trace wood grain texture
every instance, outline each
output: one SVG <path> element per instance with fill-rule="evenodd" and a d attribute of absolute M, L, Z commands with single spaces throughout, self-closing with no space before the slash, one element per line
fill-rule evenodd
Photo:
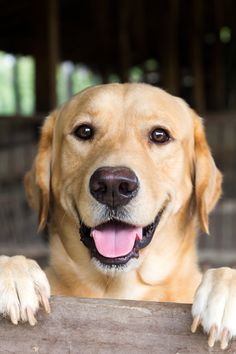
<path fill-rule="evenodd" d="M 51 301 L 52 312 L 49 316 L 40 311 L 38 315 L 38 323 L 35 327 L 25 324 L 15 326 L 5 319 L 0 320 L 0 353 L 11 353 L 26 354 L 30 353 L 51 354 L 72 354 L 76 353 L 87 354 L 114 354 L 118 353 L 127 354 L 160 354 L 171 353 L 176 354 L 195 353 L 223 353 L 220 349 L 218 344 L 212 349 L 208 348 L 206 337 L 200 329 L 195 335 L 190 332 L 191 318 L 190 305 L 118 300 L 103 300 L 60 297 L 53 297 Z M 236 342 L 233 342 L 225 353 L 236 353 Z"/>

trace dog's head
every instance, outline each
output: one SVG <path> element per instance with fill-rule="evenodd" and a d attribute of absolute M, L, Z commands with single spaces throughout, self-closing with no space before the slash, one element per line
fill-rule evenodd
<path fill-rule="evenodd" d="M 38 151 L 33 168 L 26 176 L 25 181 L 28 198 L 31 204 L 39 212 L 39 229 L 44 228 L 49 214 L 53 216 L 55 209 L 60 208 L 73 225 L 82 241 L 85 250 L 89 249 L 90 257 L 96 260 L 97 265 L 122 268 L 132 260 L 139 257 L 152 240 L 158 236 L 158 232 L 168 224 L 173 216 L 184 225 L 193 219 L 198 219 L 203 230 L 208 232 L 208 215 L 214 206 L 220 194 L 221 176 L 214 163 L 207 143 L 201 120 L 183 101 L 157 88 L 142 84 L 112 84 L 90 88 L 77 95 L 47 118 L 43 127 Z"/>

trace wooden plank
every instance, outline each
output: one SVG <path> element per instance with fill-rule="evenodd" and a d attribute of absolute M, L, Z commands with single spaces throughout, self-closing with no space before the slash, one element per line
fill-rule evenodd
<path fill-rule="evenodd" d="M 220 40 L 219 34 L 215 46 L 215 51 L 213 54 L 213 61 L 214 77 L 212 81 L 215 88 L 215 108 L 222 109 L 226 106 L 226 93 L 225 88 L 226 90 L 225 73 L 225 56 L 224 51 L 226 50 L 224 46 Z M 221 28 L 227 23 L 227 19 L 225 17 L 225 3 L 220 0 L 215 0 L 214 4 L 215 6 L 215 12 L 216 28 L 218 33 L 220 33 Z"/>
<path fill-rule="evenodd" d="M 219 36 L 220 29 L 225 25 L 224 12 L 225 7 L 224 2 L 220 0 L 216 0 L 211 4 L 213 4 L 212 8 L 212 12 L 214 15 L 214 25 L 215 29 L 216 39 L 211 51 L 210 79 L 211 95 L 211 105 L 210 109 L 224 109 L 226 101 L 225 94 L 225 88 L 226 82 L 225 84 L 224 61 L 224 49 Z"/>
<path fill-rule="evenodd" d="M 178 60 L 179 54 L 178 27 L 179 15 L 179 11 L 180 5 L 179 0 L 169 0 L 165 1 L 168 11 L 165 11 L 165 15 L 162 15 L 165 23 L 163 27 L 165 30 L 165 38 L 162 43 L 161 56 L 161 66 L 163 73 L 163 88 L 172 94 L 178 95 L 180 91 L 180 87 L 179 58 Z M 168 23 L 168 26 L 165 25 Z"/>
<path fill-rule="evenodd" d="M 118 15 L 119 27 L 119 33 L 118 38 L 119 48 L 120 58 L 119 56 L 120 66 L 120 74 L 121 80 L 122 82 L 126 82 L 129 80 L 129 76 L 128 72 L 132 62 L 132 56 L 130 44 L 129 22 L 130 20 L 130 4 L 131 2 L 125 0 L 121 0 L 120 2 Z"/>
<path fill-rule="evenodd" d="M 202 43 L 204 20 L 204 2 L 201 0 L 193 0 L 192 5 L 192 32 L 190 31 L 191 36 L 190 40 L 191 52 L 191 62 L 194 78 L 193 97 L 194 95 L 194 106 L 196 110 L 200 113 L 204 112 L 206 108 L 205 95 L 205 84 L 204 80 L 205 78 L 203 60 L 203 47 Z"/>
<path fill-rule="evenodd" d="M 35 3 L 35 15 L 37 19 L 37 29 L 34 50 L 34 54 L 36 61 L 36 112 L 47 112 L 56 107 L 56 71 L 59 60 L 59 39 L 58 29 L 59 25 L 58 14 L 58 0 L 37 0 Z"/>
<path fill-rule="evenodd" d="M 190 332 L 191 319 L 190 310 L 190 305 L 120 300 L 103 300 L 60 297 L 53 297 L 51 301 L 52 313 L 48 316 L 40 311 L 38 318 L 38 324 L 33 328 L 26 324 L 15 326 L 5 319 L 0 321 L 0 340 L 1 344 L 0 353 L 18 353 L 63 354 L 67 353 L 96 354 L 115 354 L 122 353 L 136 354 L 151 353 L 160 354 L 171 353 L 175 354 L 198 353 L 222 353 L 218 344 L 212 349 L 208 348 L 206 337 L 200 330 L 195 335 Z M 233 342 L 225 353 L 236 353 L 236 342 Z"/>

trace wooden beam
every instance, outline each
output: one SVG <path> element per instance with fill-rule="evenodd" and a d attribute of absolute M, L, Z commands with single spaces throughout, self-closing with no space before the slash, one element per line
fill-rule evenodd
<path fill-rule="evenodd" d="M 199 113 L 203 113 L 206 109 L 205 94 L 204 70 L 203 61 L 203 37 L 204 15 L 204 2 L 201 0 L 193 0 L 192 5 L 192 14 L 191 19 L 192 25 L 192 31 L 190 31 L 191 36 L 190 40 L 191 56 L 191 63 L 193 72 L 194 80 L 193 94 L 194 100 L 194 107 Z"/>
<path fill-rule="evenodd" d="M 47 112 L 56 106 L 56 70 L 59 59 L 58 23 L 58 0 L 35 0 L 35 18 L 37 18 L 37 24 L 35 25 L 36 37 L 34 45 L 34 54 L 36 61 L 36 112 Z"/>
<path fill-rule="evenodd" d="M 217 343 L 213 349 L 208 348 L 206 335 L 200 330 L 195 334 L 191 333 L 190 328 L 191 322 L 190 305 L 120 300 L 104 300 L 58 297 L 53 297 L 51 301 L 52 313 L 47 315 L 40 311 L 38 318 L 38 324 L 33 328 L 26 324 L 15 326 L 5 319 L 0 321 L 0 331 L 1 353 L 38 353 L 63 354 L 67 353 L 98 354 L 122 353 L 137 354 L 193 353 L 222 353 Z M 233 342 L 225 352 L 236 353 L 236 342 Z"/>
<path fill-rule="evenodd" d="M 166 3 L 168 7 L 168 10 L 163 18 L 165 18 L 165 26 L 163 26 L 165 32 L 162 45 L 163 47 L 163 51 L 161 51 L 161 68 L 163 72 L 163 87 L 170 93 L 175 95 L 179 95 L 180 89 L 179 59 L 179 50 L 178 33 L 179 11 L 180 3 L 179 5 L 179 0 L 167 0 Z"/>
<path fill-rule="evenodd" d="M 121 0 L 119 3 L 118 19 L 119 23 L 119 32 L 118 37 L 119 49 L 120 59 L 119 57 L 120 65 L 120 72 L 121 82 L 125 82 L 129 81 L 129 74 L 128 72 L 132 64 L 132 55 L 130 45 L 130 33 L 129 29 L 130 13 L 130 6 L 131 2 L 125 0 Z"/>
<path fill-rule="evenodd" d="M 223 44 L 221 43 L 219 34 L 222 27 L 225 25 L 224 20 L 224 12 L 225 6 L 224 1 L 219 0 L 215 0 L 213 9 L 215 16 L 215 21 L 216 41 L 212 55 L 212 80 L 211 84 L 213 91 L 214 95 L 213 100 L 214 98 L 213 107 L 215 109 L 223 109 L 226 103 L 225 92 L 225 78 L 224 65 L 223 48 Z"/>

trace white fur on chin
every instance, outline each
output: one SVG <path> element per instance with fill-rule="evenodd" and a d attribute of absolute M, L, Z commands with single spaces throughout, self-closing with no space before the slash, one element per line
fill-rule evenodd
<path fill-rule="evenodd" d="M 126 264 L 120 265 L 107 265 L 98 260 L 97 258 L 93 257 L 92 260 L 92 262 L 99 271 L 106 275 L 114 276 L 117 273 L 121 274 L 120 273 L 124 272 L 126 273 L 131 271 L 137 268 L 139 264 L 139 260 L 135 258 L 131 258 Z"/>

